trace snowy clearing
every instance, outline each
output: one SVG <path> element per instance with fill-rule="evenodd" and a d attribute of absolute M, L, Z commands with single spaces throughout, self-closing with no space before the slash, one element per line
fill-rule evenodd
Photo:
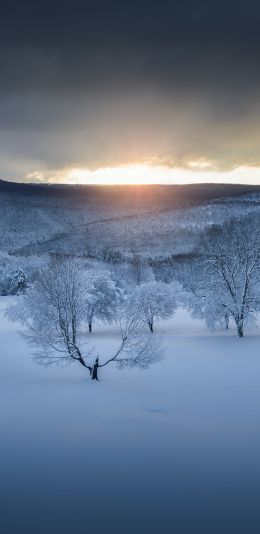
<path fill-rule="evenodd" d="M 179 309 L 174 319 L 156 324 L 157 333 L 162 334 L 166 357 L 147 370 L 129 369 L 120 371 L 113 364 L 100 374 L 100 383 L 93 383 L 84 369 L 79 366 L 43 368 L 32 363 L 29 346 L 18 332 L 19 327 L 4 317 L 4 310 L 13 297 L 2 297 L 0 301 L 1 373 L 1 500 L 3 533 L 29 532 L 46 533 L 67 533 L 124 532 L 202 533 L 259 532 L 260 514 L 257 499 L 260 489 L 259 449 L 260 445 L 260 342 L 259 331 L 238 340 L 234 331 L 210 334 L 202 322 L 191 320 L 186 312 Z M 90 336 L 97 348 L 108 353 L 117 344 L 116 326 L 101 327 Z"/>

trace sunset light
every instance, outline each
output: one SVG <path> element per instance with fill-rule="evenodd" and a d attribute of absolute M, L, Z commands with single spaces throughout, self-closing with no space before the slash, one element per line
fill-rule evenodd
<path fill-rule="evenodd" d="M 103 185 L 150 184 L 178 184 L 201 183 L 224 183 L 259 184 L 260 168 L 258 167 L 240 166 L 228 172 L 224 172 L 208 170 L 211 166 L 210 162 L 191 161 L 186 168 L 169 167 L 160 165 L 138 164 L 132 164 L 110 167 L 101 167 L 95 170 L 79 167 L 66 168 L 60 171 L 56 171 L 46 175 L 40 172 L 31 173 L 26 176 L 26 181 L 36 181 L 54 183 L 87 184 Z"/>

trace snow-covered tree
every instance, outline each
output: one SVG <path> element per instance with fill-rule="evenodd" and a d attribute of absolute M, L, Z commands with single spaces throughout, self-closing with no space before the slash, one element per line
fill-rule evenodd
<path fill-rule="evenodd" d="M 102 357 L 95 355 L 93 364 L 93 350 L 88 345 L 84 327 L 86 319 L 86 298 L 88 283 L 88 274 L 74 261 L 64 261 L 53 266 L 51 270 L 42 272 L 39 278 L 34 285 L 16 304 L 9 308 L 7 313 L 11 319 L 20 321 L 25 327 L 25 336 L 35 349 L 35 361 L 41 365 L 78 363 L 88 370 L 93 381 L 98 379 L 98 370 L 112 362 L 116 362 L 121 367 L 128 365 L 133 366 L 145 367 L 160 358 L 157 340 L 153 340 L 153 336 L 144 334 L 141 314 L 139 308 L 123 310 L 121 314 L 120 329 L 120 336 L 118 349 L 110 356 L 106 355 Z"/>
<path fill-rule="evenodd" d="M 91 270 L 88 274 L 88 282 L 86 290 L 86 294 L 85 313 L 90 333 L 92 330 L 93 320 L 99 320 L 103 322 L 110 322 L 116 319 L 117 308 L 120 302 L 121 296 L 120 290 L 116 283 L 105 273 L 100 274 Z"/>
<path fill-rule="evenodd" d="M 9 281 L 7 292 L 8 295 L 18 295 L 22 293 L 26 290 L 27 286 L 27 278 L 23 270 L 19 268 L 19 270 L 13 273 Z"/>
<path fill-rule="evenodd" d="M 243 337 L 245 324 L 254 320 L 256 313 L 260 306 L 260 236 L 258 228 L 249 224 L 235 221 L 221 228 L 213 228 L 202 239 L 200 243 L 199 256 L 190 269 L 190 273 L 186 272 L 186 279 L 183 284 L 188 293 L 187 301 L 195 316 L 205 318 L 208 326 L 213 327 L 218 324 L 222 324 L 228 328 L 230 318 L 234 319 L 237 329 L 238 336 Z"/>
<path fill-rule="evenodd" d="M 138 254 L 134 254 L 131 258 L 128 265 L 128 274 L 130 282 L 138 286 L 144 283 L 153 279 L 153 273 L 151 268 L 145 260 Z"/>
<path fill-rule="evenodd" d="M 165 284 L 161 282 L 151 281 L 136 287 L 130 295 L 128 302 L 129 307 L 139 307 L 143 322 L 148 325 L 149 329 L 153 334 L 154 328 L 154 323 L 155 319 L 166 319 L 172 316 L 177 306 L 177 290 L 178 292 L 177 284 Z"/>

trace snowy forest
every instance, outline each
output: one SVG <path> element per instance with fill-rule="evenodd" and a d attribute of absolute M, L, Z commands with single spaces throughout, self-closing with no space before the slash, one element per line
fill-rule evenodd
<path fill-rule="evenodd" d="M 190 194 L 188 188 L 180 202 L 181 207 L 169 206 L 169 199 L 161 198 L 161 205 L 152 197 L 148 203 L 143 191 L 135 205 L 120 202 L 120 197 L 113 203 L 104 195 L 97 199 L 92 193 L 83 206 L 72 204 L 68 194 L 61 199 L 46 188 L 27 190 L 17 188 L 14 192 L 2 186 L 1 203 L 1 220 L 2 226 L 0 287 L 2 295 L 20 295 L 17 303 L 10 308 L 9 316 L 21 321 L 35 335 L 27 337 L 35 345 L 43 345 L 62 355 L 52 355 L 56 362 L 74 360 L 83 361 L 77 339 L 87 325 L 89 334 L 95 324 L 112 324 L 124 320 L 126 324 L 120 326 L 125 352 L 127 322 L 135 321 L 137 330 L 146 324 L 152 334 L 157 321 L 172 317 L 177 308 L 187 309 L 194 318 L 203 319 L 211 331 L 223 328 L 227 330 L 234 325 L 239 337 L 256 324 L 260 303 L 260 192 L 255 188 L 249 191 L 240 189 L 231 197 L 228 185 L 224 191 L 210 191 L 211 198 L 196 198 L 193 206 L 187 207 Z M 143 352 L 144 359 L 137 355 L 129 358 L 129 364 L 148 365 L 149 355 Z M 111 359 L 121 365 L 128 360 L 121 357 L 121 352 Z M 53 311 L 43 327 L 42 317 L 47 318 L 50 302 Z M 45 350 L 44 363 L 52 361 Z"/>

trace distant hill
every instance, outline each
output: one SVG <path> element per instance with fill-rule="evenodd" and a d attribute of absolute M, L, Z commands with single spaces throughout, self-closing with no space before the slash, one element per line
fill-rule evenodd
<path fill-rule="evenodd" d="M 48 198 L 56 199 L 60 201 L 65 199 L 75 203 L 93 203 L 100 206 L 105 206 L 108 204 L 115 209 L 122 207 L 131 207 L 135 208 L 138 205 L 147 209 L 161 208 L 160 209 L 178 208 L 190 205 L 196 205 L 213 199 L 246 194 L 252 192 L 260 191 L 260 186 L 254 186 L 231 184 L 200 184 L 178 185 L 138 185 L 110 186 L 82 185 L 70 185 L 30 184 L 11 182 L 0 180 L 0 193 L 7 193 L 20 196 L 39 196 L 43 199 Z"/>
<path fill-rule="evenodd" d="M 78 256 L 108 261 L 112 258 L 127 258 L 136 252 L 148 258 L 160 258 L 191 253 L 201 231 L 206 227 L 213 224 L 222 224 L 227 220 L 260 212 L 260 186 L 229 185 L 223 184 L 114 186 L 22 184 L 0 180 L 0 281 L 16 269 L 21 267 L 28 273 L 38 269 L 50 254 Z"/>

